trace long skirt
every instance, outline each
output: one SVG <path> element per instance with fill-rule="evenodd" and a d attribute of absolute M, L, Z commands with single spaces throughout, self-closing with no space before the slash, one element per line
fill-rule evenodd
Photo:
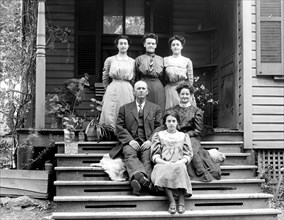
<path fill-rule="evenodd" d="M 200 139 L 196 137 L 191 137 L 191 141 L 194 155 L 191 161 L 187 166 L 188 173 L 191 179 L 196 180 L 198 180 L 204 182 L 209 182 L 215 179 L 217 180 L 221 179 L 221 173 L 220 166 L 214 162 L 207 150 L 203 149 L 200 143 Z"/>
<path fill-rule="evenodd" d="M 166 102 L 164 87 L 160 80 L 157 78 L 142 78 L 142 80 L 146 82 L 148 87 L 148 90 L 149 92 L 147 96 L 147 100 L 160 106 L 162 110 L 162 113 L 165 109 L 165 100 Z"/>
<path fill-rule="evenodd" d="M 134 101 L 133 88 L 131 84 L 129 82 L 121 80 L 113 80 L 108 86 L 104 95 L 103 100 L 102 110 L 100 118 L 100 123 L 112 131 L 115 131 L 115 127 L 118 114 L 119 110 L 119 108 L 123 105 Z"/>
<path fill-rule="evenodd" d="M 182 82 L 178 82 L 176 83 L 171 83 L 166 85 L 165 88 L 165 94 L 166 100 L 165 109 L 171 108 L 179 104 L 180 100 L 179 96 L 176 90 L 177 85 L 180 85 L 178 84 Z"/>
<path fill-rule="evenodd" d="M 160 189 L 166 188 L 175 189 L 184 189 L 186 195 L 191 195 L 192 193 L 192 188 L 190 178 L 187 172 L 186 165 L 184 164 L 156 164 L 152 172 L 151 179 L 154 186 Z"/>

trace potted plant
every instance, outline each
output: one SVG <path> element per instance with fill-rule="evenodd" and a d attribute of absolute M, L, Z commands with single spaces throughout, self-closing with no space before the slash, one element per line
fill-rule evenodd
<path fill-rule="evenodd" d="M 56 89 L 56 94 L 48 94 L 47 100 L 46 103 L 47 110 L 47 114 L 51 116 L 51 128 L 61 128 L 58 126 L 56 127 L 56 125 L 61 124 L 64 117 L 69 118 L 73 120 L 76 114 L 75 107 L 82 102 L 84 95 L 84 86 L 89 86 L 89 76 L 86 72 L 83 78 L 79 79 L 69 79 L 65 81 L 63 89 Z"/>
<path fill-rule="evenodd" d="M 203 136 L 208 135 L 214 134 L 214 130 L 212 126 L 212 121 L 209 120 L 210 118 L 211 113 L 212 109 L 213 106 L 218 104 L 219 102 L 218 100 L 214 100 L 213 94 L 205 87 L 203 83 L 199 81 L 200 77 L 194 77 L 194 82 L 195 94 L 194 92 L 197 107 L 201 109 L 203 111 L 204 115 L 203 135 Z"/>
<path fill-rule="evenodd" d="M 99 141 L 103 139 L 104 138 L 108 139 L 108 133 L 106 129 L 103 125 L 99 123 L 100 114 L 102 109 L 102 102 L 97 100 L 94 98 L 91 99 L 92 103 L 90 104 L 91 110 L 94 114 L 94 115 L 92 118 L 92 119 L 87 126 L 85 132 L 88 141 Z"/>

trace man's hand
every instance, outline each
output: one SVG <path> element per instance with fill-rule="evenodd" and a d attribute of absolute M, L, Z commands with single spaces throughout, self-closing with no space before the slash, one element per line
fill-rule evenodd
<path fill-rule="evenodd" d="M 151 141 L 148 140 L 144 142 L 141 147 L 141 151 L 143 151 L 149 149 L 151 146 Z"/>
<path fill-rule="evenodd" d="M 140 147 L 139 143 L 137 141 L 133 140 L 132 139 L 129 143 L 130 146 L 137 151 L 139 151 Z"/>

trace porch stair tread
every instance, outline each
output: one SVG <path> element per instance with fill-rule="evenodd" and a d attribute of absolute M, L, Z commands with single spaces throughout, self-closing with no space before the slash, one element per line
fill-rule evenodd
<path fill-rule="evenodd" d="M 150 201 L 159 200 L 167 200 L 166 196 L 155 196 L 147 195 L 143 196 L 125 195 L 121 195 L 105 196 L 99 195 L 101 196 L 79 196 L 81 197 L 75 196 L 55 196 L 54 199 L 55 202 L 84 201 L 84 202 L 89 201 L 87 202 L 102 201 L 147 201 L 152 200 Z M 240 194 L 196 194 L 189 198 L 186 198 L 186 200 L 191 200 L 195 199 L 202 200 L 213 200 L 234 199 L 258 199 L 256 198 L 268 199 L 273 197 L 273 195 L 264 193 L 244 193 Z"/>
<path fill-rule="evenodd" d="M 238 145 L 243 144 L 243 141 L 201 141 L 201 144 L 208 145 L 217 144 L 222 145 L 226 144 L 225 145 L 231 144 L 234 145 Z M 114 145 L 118 143 L 117 141 L 106 141 L 100 142 L 96 141 L 80 142 L 79 140 L 78 145 L 87 145 L 85 146 L 92 145 Z M 58 141 L 60 142 L 55 142 L 56 145 L 63 145 L 66 143 L 63 141 Z"/>
<path fill-rule="evenodd" d="M 87 185 L 85 186 L 92 185 L 108 185 L 112 186 L 117 185 L 129 185 L 129 181 L 118 182 L 112 181 L 56 181 L 55 180 L 54 185 Z M 217 184 L 236 183 L 234 184 L 243 183 L 262 183 L 266 181 L 263 179 L 222 179 L 220 180 L 214 180 L 210 182 L 205 182 L 193 180 L 191 181 L 192 185 L 196 185 L 198 184 L 202 185 L 206 184 Z"/>
<path fill-rule="evenodd" d="M 90 171 L 102 171 L 104 170 L 100 167 L 91 167 L 87 166 L 85 167 L 55 167 L 55 170 L 58 171 Z M 220 166 L 221 170 L 236 169 L 255 169 L 258 167 L 255 165 L 233 165 L 231 166 Z"/>
<path fill-rule="evenodd" d="M 60 154 L 55 154 L 55 157 L 60 158 L 73 158 L 88 157 L 92 158 L 93 157 L 102 157 L 106 154 L 102 153 L 87 153 L 71 154 L 66 154 L 58 153 Z M 250 156 L 250 153 L 222 153 L 226 156 L 233 156 L 237 157 L 237 156 L 241 157 Z"/>
<path fill-rule="evenodd" d="M 269 208 L 264 209 L 246 209 L 238 210 L 234 209 L 230 210 L 187 210 L 181 215 L 178 214 L 174 215 L 169 214 L 167 211 L 140 211 L 118 212 L 60 212 L 55 212 L 52 214 L 52 218 L 55 219 L 87 219 L 130 219 L 128 218 L 135 219 L 168 219 L 177 218 L 181 219 L 182 218 L 199 217 L 203 218 L 208 217 L 208 218 L 213 217 L 223 217 L 227 218 L 230 217 L 253 216 L 264 216 L 275 215 L 280 214 L 280 211 Z"/>

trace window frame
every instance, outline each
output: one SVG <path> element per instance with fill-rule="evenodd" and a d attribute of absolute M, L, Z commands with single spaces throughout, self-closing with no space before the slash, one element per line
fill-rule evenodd
<path fill-rule="evenodd" d="M 105 36 L 116 36 L 121 35 L 138 36 L 142 36 L 149 30 L 150 22 L 150 18 L 149 14 L 150 14 L 149 10 L 147 6 L 148 5 L 150 5 L 146 3 L 152 1 L 150 0 L 142 0 L 144 4 L 144 22 L 145 20 L 144 34 L 126 34 L 126 0 L 121 0 L 122 2 L 122 32 L 121 34 L 109 33 L 104 33 L 104 5 L 103 3 L 102 20 L 102 35 Z"/>

